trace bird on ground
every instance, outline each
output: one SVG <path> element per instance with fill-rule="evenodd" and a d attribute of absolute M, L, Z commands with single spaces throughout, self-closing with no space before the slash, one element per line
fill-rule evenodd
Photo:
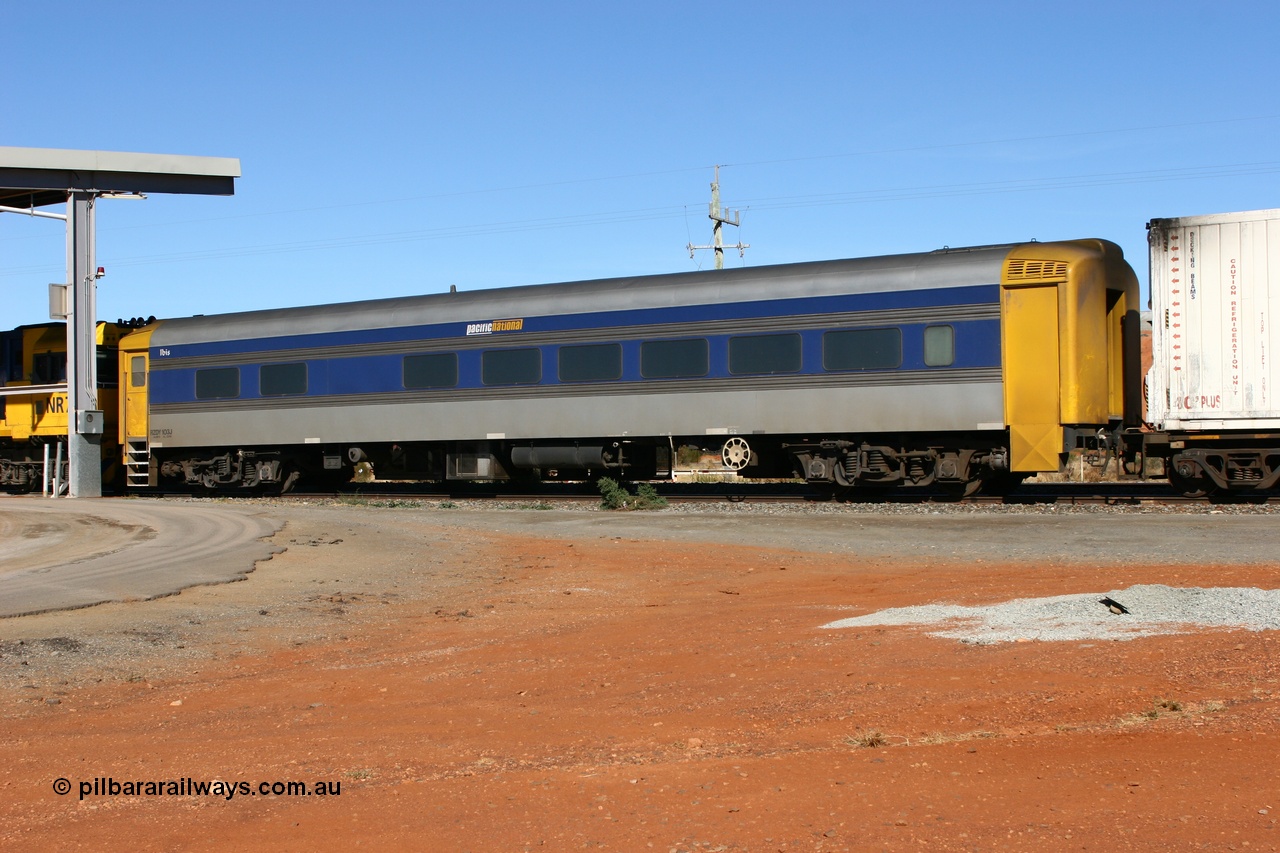
<path fill-rule="evenodd" d="M 1109 597 L 1105 597 L 1098 602 L 1107 607 L 1111 613 L 1116 615 L 1129 614 L 1128 608 Z"/>

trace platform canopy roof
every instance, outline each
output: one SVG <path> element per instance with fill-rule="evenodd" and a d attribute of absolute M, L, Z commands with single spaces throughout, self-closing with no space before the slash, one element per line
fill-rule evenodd
<path fill-rule="evenodd" d="M 240 162 L 234 158 L 83 150 L 0 147 L 0 206 L 27 209 L 66 202 L 71 191 L 92 191 L 100 193 L 162 193 L 216 195 L 234 195 L 234 178 L 240 177 Z"/>

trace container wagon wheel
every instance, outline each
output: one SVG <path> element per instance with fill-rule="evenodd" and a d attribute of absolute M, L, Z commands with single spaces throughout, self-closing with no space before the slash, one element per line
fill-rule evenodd
<path fill-rule="evenodd" d="M 1213 483 L 1206 484 L 1204 480 L 1180 475 L 1171 470 L 1168 475 L 1168 480 L 1173 489 L 1188 498 L 1195 499 L 1205 498 L 1213 494 L 1218 490 Z"/>
<path fill-rule="evenodd" d="M 739 437 L 732 437 L 723 446 L 721 456 L 724 467 L 731 470 L 737 471 L 747 466 L 751 460 L 752 453 L 747 441 Z"/>

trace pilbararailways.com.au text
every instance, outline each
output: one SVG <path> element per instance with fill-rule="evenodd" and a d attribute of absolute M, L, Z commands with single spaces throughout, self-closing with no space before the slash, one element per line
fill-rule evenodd
<path fill-rule="evenodd" d="M 299 781 L 281 781 L 253 783 L 247 781 L 195 780 L 189 777 L 173 780 L 117 780 L 111 777 L 97 777 L 91 780 L 81 780 L 78 784 L 79 798 L 128 796 L 133 797 L 169 796 L 188 797 L 204 796 L 217 797 L 229 801 L 237 797 L 262 796 L 292 797 L 307 796 L 341 796 L 341 782 L 322 780 L 311 783 Z M 72 782 L 62 776 L 53 782 L 54 793 L 65 795 L 72 791 Z"/>

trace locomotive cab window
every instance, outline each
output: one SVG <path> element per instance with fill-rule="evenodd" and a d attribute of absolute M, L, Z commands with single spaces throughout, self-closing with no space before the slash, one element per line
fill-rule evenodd
<path fill-rule="evenodd" d="M 403 360 L 402 371 L 403 386 L 407 389 L 417 389 L 455 387 L 458 381 L 458 365 L 457 354 L 450 352 L 406 356 Z"/>
<path fill-rule="evenodd" d="M 823 334 L 823 367 L 829 371 L 865 370 L 898 368 L 902 362 L 902 343 L 901 330 L 896 328 L 882 329 L 862 329 L 833 331 Z"/>
<path fill-rule="evenodd" d="M 802 365 L 801 338 L 798 333 L 732 337 L 729 341 L 729 371 L 733 374 L 763 374 L 786 373 L 799 371 Z"/>
<path fill-rule="evenodd" d="M 280 396 L 305 394 L 307 390 L 307 368 L 304 362 L 261 365 L 259 375 L 259 389 L 261 396 Z"/>
<path fill-rule="evenodd" d="M 561 382 L 570 382 L 615 381 L 621 378 L 622 366 L 622 349 L 620 344 L 594 344 L 588 345 L 562 346 L 558 352 L 558 375 Z"/>
<path fill-rule="evenodd" d="M 541 381 L 542 366 L 540 350 L 535 347 L 509 350 L 490 350 L 482 352 L 482 381 L 484 385 L 507 385 L 536 384 Z"/>
<path fill-rule="evenodd" d="M 66 382 L 66 352 L 46 352 L 34 354 L 32 359 L 33 369 L 31 382 L 36 385 Z"/>
<path fill-rule="evenodd" d="M 954 327 L 947 325 L 927 326 L 924 330 L 923 342 L 924 346 L 924 363 L 928 366 L 948 366 L 954 363 L 955 358 L 954 339 Z"/>
<path fill-rule="evenodd" d="M 239 369 L 234 367 L 228 368 L 210 368 L 197 370 L 195 375 L 196 399 L 226 399 L 238 397 L 240 392 L 240 382 Z"/>
<path fill-rule="evenodd" d="M 704 339 L 684 339 L 682 340 L 666 340 L 646 341 L 641 344 L 641 375 L 647 379 L 690 378 L 706 376 L 709 370 L 708 341 Z"/>

